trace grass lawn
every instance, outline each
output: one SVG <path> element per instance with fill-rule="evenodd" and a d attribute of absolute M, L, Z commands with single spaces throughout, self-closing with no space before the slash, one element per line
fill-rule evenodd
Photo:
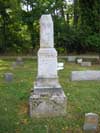
<path fill-rule="evenodd" d="M 89 67 L 80 67 L 79 65 L 75 64 L 70 64 L 63 60 L 65 66 L 64 70 L 59 71 L 59 79 L 63 89 L 68 99 L 67 106 L 67 114 L 65 117 L 45 118 L 37 119 L 33 118 L 33 119 L 29 117 L 28 110 L 28 102 L 30 94 L 30 92 L 33 86 L 33 81 L 34 83 L 37 73 L 37 63 L 35 59 L 33 60 L 25 60 L 24 62 L 24 66 L 22 66 L 15 68 L 15 69 L 11 67 L 13 60 L 0 60 L 0 133 L 83 133 L 82 128 L 83 126 L 85 113 L 92 112 L 96 113 L 100 116 L 100 81 L 87 81 L 75 82 L 77 81 L 71 82 L 70 79 L 70 74 L 72 70 L 86 70 L 90 69 L 97 70 L 95 69 L 100 70 L 100 65 L 96 65 Z M 13 82 L 9 83 L 5 82 L 4 77 L 5 76 L 3 76 L 5 72 L 10 72 L 14 73 L 14 78 Z M 100 129 L 99 127 L 97 133 L 100 133 Z M 100 123 L 99 121 L 99 125 L 100 127 Z"/>

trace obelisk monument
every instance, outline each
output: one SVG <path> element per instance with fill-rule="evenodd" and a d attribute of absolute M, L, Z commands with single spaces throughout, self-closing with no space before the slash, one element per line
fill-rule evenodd
<path fill-rule="evenodd" d="M 32 117 L 39 117 L 54 116 L 65 115 L 66 113 L 66 97 L 62 89 L 60 83 L 59 85 L 57 70 L 57 53 L 54 47 L 54 38 L 53 23 L 52 18 L 50 14 L 46 15 L 42 15 L 40 21 L 40 48 L 38 52 L 38 71 L 36 80 L 34 84 L 33 91 L 29 99 L 30 115 Z"/>

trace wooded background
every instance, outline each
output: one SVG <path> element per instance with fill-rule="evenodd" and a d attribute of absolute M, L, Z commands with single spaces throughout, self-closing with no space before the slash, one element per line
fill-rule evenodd
<path fill-rule="evenodd" d="M 39 46 L 39 34 L 40 30 L 39 25 L 39 20 L 42 14 L 51 14 L 53 19 L 54 25 L 54 32 L 55 46 L 60 54 L 65 54 L 74 53 L 76 54 L 93 52 L 99 54 L 100 52 L 100 0 L 72 0 L 74 1 L 69 3 L 69 2 L 65 0 L 0 0 L 0 54 L 33 54 L 35 55 Z"/>

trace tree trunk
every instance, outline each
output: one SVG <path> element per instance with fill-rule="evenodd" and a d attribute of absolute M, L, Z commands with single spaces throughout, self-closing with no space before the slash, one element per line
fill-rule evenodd
<path fill-rule="evenodd" d="M 78 21 L 78 12 L 77 9 L 78 11 L 77 5 L 78 7 L 77 3 L 78 5 L 78 0 L 74 0 L 74 26 L 77 27 Z"/>

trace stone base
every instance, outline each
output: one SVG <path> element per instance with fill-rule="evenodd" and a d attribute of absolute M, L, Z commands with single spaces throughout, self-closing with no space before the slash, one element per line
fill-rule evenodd
<path fill-rule="evenodd" d="M 56 91 L 59 89 L 48 89 L 50 91 L 43 91 L 42 93 L 41 89 L 38 89 L 38 91 L 32 93 L 29 99 L 30 115 L 32 117 L 49 117 L 58 116 L 62 116 L 66 115 L 66 109 L 67 99 L 62 89 L 60 89 L 58 90 L 60 91 Z"/>
<path fill-rule="evenodd" d="M 43 92 L 44 88 L 46 90 L 51 90 L 49 89 L 54 90 L 55 90 L 56 87 L 56 89 L 61 88 L 61 84 L 60 86 L 57 76 L 56 78 L 44 78 L 38 77 L 34 83 L 34 91 L 40 89 L 41 91 L 41 88 Z"/>

